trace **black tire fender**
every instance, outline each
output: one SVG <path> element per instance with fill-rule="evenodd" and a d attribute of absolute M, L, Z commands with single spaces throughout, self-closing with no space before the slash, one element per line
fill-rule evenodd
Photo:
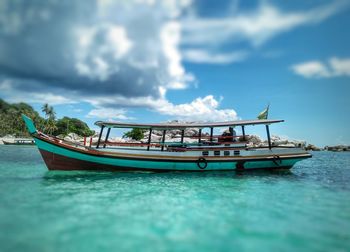
<path fill-rule="evenodd" d="M 207 161 L 204 157 L 200 157 L 197 161 L 197 164 L 198 168 L 202 169 L 203 171 L 207 166 Z"/>
<path fill-rule="evenodd" d="M 273 161 L 272 159 L 273 163 L 277 166 L 280 166 L 282 163 L 282 161 L 280 157 L 281 156 L 275 155 L 273 157 Z"/>
<path fill-rule="evenodd" d="M 236 170 L 238 171 L 242 171 L 246 168 L 244 167 L 245 161 L 241 160 L 237 162 L 236 165 Z"/>

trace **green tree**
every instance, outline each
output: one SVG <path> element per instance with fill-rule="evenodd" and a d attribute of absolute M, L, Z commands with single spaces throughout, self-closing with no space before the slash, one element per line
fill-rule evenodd
<path fill-rule="evenodd" d="M 20 103 L 10 104 L 1 99 L 0 100 L 0 136 L 4 136 L 9 134 L 13 135 L 17 137 L 29 137 L 29 133 L 27 131 L 24 123 L 22 119 L 21 115 L 24 114 L 31 118 L 36 126 L 39 130 L 51 135 L 67 134 L 72 132 L 77 134 L 81 136 L 90 136 L 94 134 L 94 131 L 90 130 L 86 123 L 83 122 L 78 119 L 74 118 L 65 117 L 61 119 L 56 120 L 56 114 L 53 107 L 46 103 L 42 106 L 41 110 L 45 113 L 45 118 L 41 117 L 38 112 L 34 110 L 31 106 L 25 103 Z"/>
<path fill-rule="evenodd" d="M 123 138 L 130 138 L 138 141 L 144 138 L 144 133 L 145 131 L 141 129 L 137 128 L 133 128 L 132 130 L 127 132 L 123 134 Z"/>
<path fill-rule="evenodd" d="M 0 100 L 0 137 L 9 134 L 14 135 L 18 137 L 27 137 L 30 135 L 27 131 L 24 123 L 21 117 L 22 114 L 26 114 L 28 116 L 33 119 L 38 129 L 42 128 L 44 124 L 44 119 L 29 105 L 25 103 L 20 103 L 10 104 L 1 99 Z"/>
<path fill-rule="evenodd" d="M 49 119 L 54 120 L 55 120 L 56 116 L 56 112 L 55 112 L 53 107 L 51 106 L 49 106 L 48 109 L 47 114 Z"/>
<path fill-rule="evenodd" d="M 76 118 L 63 117 L 62 119 L 57 120 L 56 124 L 57 128 L 54 133 L 56 135 L 66 135 L 69 133 L 74 133 L 80 136 L 91 136 L 95 133 L 94 131 L 89 129 L 88 125 L 84 122 Z"/>
<path fill-rule="evenodd" d="M 51 135 L 52 135 L 55 130 L 57 130 L 57 127 L 54 119 L 53 118 L 49 118 L 47 121 L 45 129 L 48 134 Z"/>
<path fill-rule="evenodd" d="M 45 118 L 47 119 L 49 108 L 50 108 L 48 103 L 45 103 L 42 107 L 42 112 L 45 113 Z"/>
<path fill-rule="evenodd" d="M 46 122 L 45 124 L 44 131 L 45 132 L 50 135 L 52 135 L 55 130 L 56 132 L 57 128 L 55 120 L 56 118 L 56 113 L 54 110 L 54 108 L 47 103 L 45 103 L 42 107 L 42 112 L 46 113 L 45 114 Z"/>

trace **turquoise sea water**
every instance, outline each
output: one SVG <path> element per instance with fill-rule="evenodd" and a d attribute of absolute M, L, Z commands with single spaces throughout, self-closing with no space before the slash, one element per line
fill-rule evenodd
<path fill-rule="evenodd" d="M 266 172 L 237 174 L 233 172 L 216 173 L 142 173 L 48 172 L 35 147 L 0 146 L 0 251 L 255 251 L 350 251 L 350 153 L 315 152 L 313 158 L 299 163 L 289 172 Z"/>

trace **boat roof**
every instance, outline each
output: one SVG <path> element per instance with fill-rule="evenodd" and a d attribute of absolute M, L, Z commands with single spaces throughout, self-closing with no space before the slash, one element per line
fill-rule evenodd
<path fill-rule="evenodd" d="M 100 127 L 104 126 L 108 128 L 130 128 L 151 129 L 158 129 L 158 130 L 177 129 L 196 128 L 227 127 L 241 126 L 250 125 L 258 125 L 260 124 L 267 125 L 275 123 L 284 122 L 284 120 L 274 120 L 265 119 L 261 120 L 238 120 L 234 121 L 216 122 L 191 123 L 143 123 L 145 124 L 137 123 L 115 122 L 98 121 L 94 124 Z"/>

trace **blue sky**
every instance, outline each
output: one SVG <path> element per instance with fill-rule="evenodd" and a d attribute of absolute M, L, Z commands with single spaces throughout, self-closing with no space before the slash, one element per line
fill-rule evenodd
<path fill-rule="evenodd" d="M 350 52 L 349 48 L 350 0 L 319 1 L 238 1 L 232 0 L 210 1 L 181 0 L 165 1 L 148 0 L 132 1 L 50 1 L 44 2 L 2 0 L 0 6 L 0 97 L 9 102 L 25 101 L 32 104 L 38 111 L 45 101 L 54 106 L 58 117 L 68 116 L 81 118 L 92 127 L 95 120 L 154 122 L 176 119 L 192 121 L 252 119 L 270 103 L 270 119 L 285 119 L 285 123 L 271 127 L 272 133 L 294 139 L 302 139 L 318 145 L 350 144 L 350 134 L 347 127 L 350 123 Z M 257 133 L 264 136 L 263 128 L 257 126 L 247 130 L 249 134 Z"/>

